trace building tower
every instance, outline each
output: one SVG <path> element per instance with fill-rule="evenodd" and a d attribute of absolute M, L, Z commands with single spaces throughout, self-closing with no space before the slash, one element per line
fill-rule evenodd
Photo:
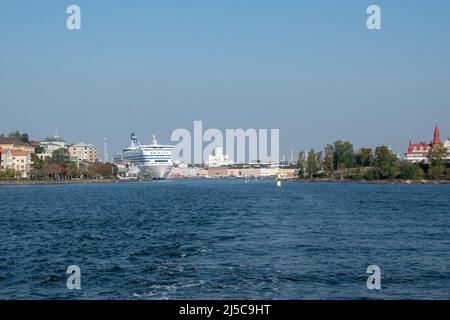
<path fill-rule="evenodd" d="M 435 126 L 434 132 L 433 145 L 436 145 L 441 143 L 440 135 L 440 131 L 438 126 L 436 122 L 436 128 Z"/>
<path fill-rule="evenodd" d="M 107 141 L 109 141 L 105 138 L 103 138 L 103 152 L 104 150 L 103 155 L 103 159 L 104 163 L 107 163 L 108 161 L 109 156 L 108 154 Z"/>

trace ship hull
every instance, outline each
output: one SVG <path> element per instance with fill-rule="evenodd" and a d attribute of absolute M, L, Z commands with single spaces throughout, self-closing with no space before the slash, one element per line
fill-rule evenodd
<path fill-rule="evenodd" d="M 141 175 L 152 179 L 158 180 L 161 180 L 166 179 L 170 172 L 172 168 L 172 165 L 143 165 L 140 167 Z"/>

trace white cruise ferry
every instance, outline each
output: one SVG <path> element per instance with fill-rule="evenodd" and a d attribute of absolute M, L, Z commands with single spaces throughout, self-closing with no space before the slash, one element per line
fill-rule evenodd
<path fill-rule="evenodd" d="M 173 167 L 172 152 L 174 146 L 170 145 L 159 145 L 154 134 L 152 144 L 148 145 L 141 145 L 135 134 L 131 132 L 131 143 L 129 147 L 124 149 L 120 155 L 114 157 L 114 162 L 117 164 L 124 165 L 129 168 L 136 167 L 139 169 L 139 176 L 148 177 L 154 179 L 165 179 L 168 175 Z"/>

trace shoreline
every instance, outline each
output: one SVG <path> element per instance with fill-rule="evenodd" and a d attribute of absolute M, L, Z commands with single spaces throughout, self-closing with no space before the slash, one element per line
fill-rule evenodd
<path fill-rule="evenodd" d="M 108 183 L 114 183 L 119 181 L 120 180 L 112 179 L 92 179 L 88 180 L 0 180 L 0 186 L 23 185 L 53 185 L 74 184 L 78 184 L 95 183 L 99 184 Z"/>
<path fill-rule="evenodd" d="M 362 180 L 340 179 L 333 179 L 325 178 L 323 179 L 282 179 L 286 182 L 309 183 L 352 183 L 369 184 L 390 185 L 411 184 L 418 185 L 416 184 L 433 185 L 450 184 L 450 180 L 398 180 L 400 179 L 392 180 Z M 80 184 L 97 184 L 120 183 L 134 183 L 150 181 L 153 180 L 138 180 L 102 179 L 90 179 L 88 180 L 0 180 L 0 186 L 36 185 L 57 185 Z M 230 179 L 232 180 L 241 179 L 245 180 L 245 178 L 233 177 L 222 177 L 218 178 L 214 177 L 212 178 L 208 178 L 208 180 L 215 179 Z M 171 178 L 165 180 L 198 180 L 198 177 L 189 178 L 185 177 L 183 178 Z M 259 177 L 258 179 L 268 180 L 276 178 L 274 177 Z M 203 180 L 207 178 L 199 178 Z"/>
<path fill-rule="evenodd" d="M 303 182 L 314 182 L 343 183 L 350 183 L 373 184 L 386 184 L 390 185 L 399 184 L 426 184 L 430 185 L 437 184 L 450 184 L 450 180 L 405 180 L 401 179 L 389 180 L 363 180 L 341 179 L 291 179 L 290 181 L 298 182 L 302 183 Z"/>

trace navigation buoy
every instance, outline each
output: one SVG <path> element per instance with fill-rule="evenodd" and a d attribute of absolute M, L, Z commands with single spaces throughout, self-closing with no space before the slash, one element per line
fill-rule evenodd
<path fill-rule="evenodd" d="M 277 175 L 276 181 L 276 185 L 279 189 L 280 188 L 282 184 L 280 175 Z"/>

